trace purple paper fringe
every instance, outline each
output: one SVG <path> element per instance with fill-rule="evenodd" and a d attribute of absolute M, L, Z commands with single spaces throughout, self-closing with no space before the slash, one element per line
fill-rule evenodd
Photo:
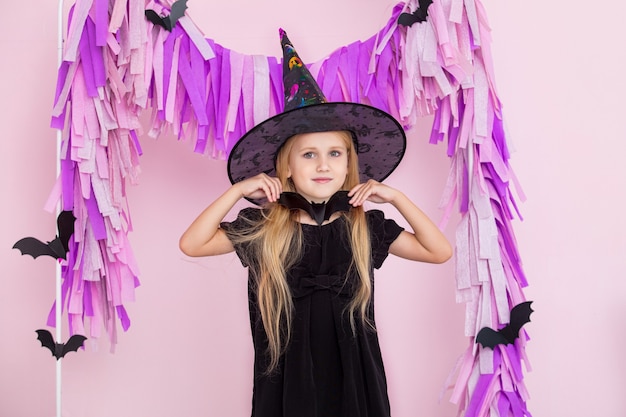
<path fill-rule="evenodd" d="M 191 20 L 183 16 L 170 33 L 147 22 L 142 11 L 148 9 L 169 13 L 160 1 L 128 2 L 121 0 L 79 0 L 71 8 L 64 57 L 59 69 L 51 126 L 65 131 L 61 157 L 60 194 L 63 210 L 72 210 L 77 219 L 68 258 L 62 269 L 63 282 L 61 302 L 70 323 L 70 331 L 98 338 L 103 327 L 114 348 L 117 332 L 116 320 L 126 331 L 131 324 L 123 304 L 134 300 L 134 289 L 139 285 L 138 270 L 127 236 L 131 229 L 125 193 L 126 182 L 135 183 L 141 154 L 139 114 L 148 107 L 153 111 L 148 133 L 152 138 L 171 130 L 180 139 L 194 140 L 194 151 L 215 158 L 225 158 L 237 139 L 261 120 L 282 110 L 282 65 L 279 58 L 242 55 L 203 37 Z M 487 17 L 480 1 L 432 2 L 427 21 L 407 28 L 396 24 L 400 12 L 416 10 L 417 0 L 397 5 L 385 27 L 368 39 L 339 48 L 322 61 L 308 64 L 329 100 L 367 103 L 391 113 L 408 129 L 423 115 L 434 115 L 430 142 L 434 144 L 447 140 L 446 151 L 451 160 L 450 175 L 441 201 L 445 219 L 456 204 L 461 215 L 456 242 L 457 299 L 467 305 L 466 330 L 470 343 L 459 364 L 451 399 L 466 416 L 529 416 L 521 366 L 526 338 L 521 336 L 517 344 L 487 352 L 474 346 L 474 337 L 482 326 L 498 327 L 508 322 L 511 307 L 525 300 L 522 289 L 527 285 L 511 222 L 515 216 L 521 219 L 511 185 L 517 185 L 511 168 L 500 103 L 496 93 Z M 48 323 L 55 325 L 52 313 Z"/>

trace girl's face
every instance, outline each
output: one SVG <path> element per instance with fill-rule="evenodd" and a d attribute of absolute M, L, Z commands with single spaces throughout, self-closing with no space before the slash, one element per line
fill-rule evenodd
<path fill-rule="evenodd" d="M 300 134 L 293 138 L 293 143 L 288 156 L 288 168 L 287 177 L 291 177 L 297 192 L 309 201 L 317 203 L 325 202 L 336 192 L 341 189 L 346 179 L 348 168 L 348 151 L 343 138 L 339 132 L 330 131 Z"/>

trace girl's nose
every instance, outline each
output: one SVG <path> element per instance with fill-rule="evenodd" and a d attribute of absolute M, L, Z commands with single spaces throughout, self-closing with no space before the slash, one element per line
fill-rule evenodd
<path fill-rule="evenodd" d="M 323 157 L 319 157 L 318 160 L 317 171 L 326 171 L 330 168 L 328 166 L 328 161 L 326 157 L 322 156 Z"/>

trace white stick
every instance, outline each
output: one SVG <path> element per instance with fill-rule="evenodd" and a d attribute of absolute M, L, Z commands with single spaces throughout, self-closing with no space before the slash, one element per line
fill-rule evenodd
<path fill-rule="evenodd" d="M 57 261 L 56 266 L 55 323 L 55 339 L 57 343 L 61 343 L 62 337 L 62 293 L 61 288 L 62 272 L 60 263 Z M 63 37 L 63 0 L 58 0 L 57 31 L 57 69 L 60 68 L 62 61 Z M 62 417 L 62 404 L 61 400 L 62 384 L 62 370 L 61 366 L 62 360 L 60 357 L 56 362 L 56 417 Z M 59 176 L 61 171 L 60 156 L 60 151 L 62 140 L 62 131 L 57 128 L 56 143 L 56 175 Z M 61 211 L 61 203 L 57 203 L 57 217 Z"/>
<path fill-rule="evenodd" d="M 467 158 L 468 180 L 468 202 L 471 202 L 472 194 L 471 194 L 473 183 L 474 158 L 474 146 L 473 139 L 470 137 L 468 141 L 467 150 Z M 469 209 L 469 203 L 468 205 L 468 211 Z"/>

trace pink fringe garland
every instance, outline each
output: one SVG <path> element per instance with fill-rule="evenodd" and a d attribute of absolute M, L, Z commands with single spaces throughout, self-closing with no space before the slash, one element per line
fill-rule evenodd
<path fill-rule="evenodd" d="M 89 337 L 98 339 L 102 327 L 115 347 L 118 319 L 125 331 L 131 325 L 123 304 L 133 300 L 139 273 L 127 235 L 132 229 L 124 190 L 128 180 L 133 184 L 139 172 L 139 115 L 143 109 L 152 108 L 149 136 L 155 137 L 169 130 L 179 137 L 195 139 L 195 152 L 224 159 L 238 138 L 256 124 L 282 109 L 282 72 L 279 58 L 242 55 L 205 38 L 188 16 L 182 17 L 171 33 L 154 26 L 144 18 L 144 9 L 169 12 L 159 1 L 119 0 L 78 0 L 71 11 L 63 63 L 60 68 L 51 126 L 64 131 L 60 176 L 47 205 L 50 210 L 60 198 L 64 210 L 72 210 L 77 219 L 69 256 L 63 268 L 63 306 L 69 316 L 70 332 L 86 334 L 85 322 L 89 322 Z M 521 336 L 516 344 L 489 350 L 476 347 L 474 337 L 483 325 L 496 328 L 508 322 L 511 307 L 525 300 L 522 288 L 527 286 L 511 223 L 518 211 L 510 185 L 523 197 L 510 166 L 501 107 L 496 93 L 486 13 L 478 0 L 436 0 L 429 8 L 429 21 L 407 28 L 396 25 L 400 12 L 416 10 L 417 0 L 396 6 L 387 25 L 371 38 L 342 47 L 323 60 L 308 65 L 330 101 L 352 101 L 370 104 L 388 111 L 410 129 L 421 115 L 434 114 L 431 144 L 448 139 L 447 152 L 451 159 L 451 170 L 442 199 L 445 222 L 457 202 L 462 216 L 456 235 L 457 300 L 466 304 L 465 332 L 470 343 L 450 378 L 457 374 L 450 399 L 464 416 L 530 416 L 525 404 L 528 398 L 521 368 L 526 338 Z M 55 325 L 52 313 L 48 324 Z"/>

